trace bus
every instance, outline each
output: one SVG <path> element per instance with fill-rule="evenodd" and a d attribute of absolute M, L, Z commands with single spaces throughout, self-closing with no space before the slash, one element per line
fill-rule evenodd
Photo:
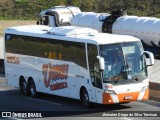
<path fill-rule="evenodd" d="M 0 75 L 3 76 L 4 74 L 4 40 L 1 36 L 0 38 Z"/>
<path fill-rule="evenodd" d="M 81 100 L 81 101 L 85 107 L 90 107 L 94 103 L 104 104 L 127 103 L 133 101 L 147 100 L 149 96 L 149 80 L 147 67 L 154 64 L 154 59 L 153 54 L 147 51 L 144 51 L 140 40 L 134 37 L 125 35 L 117 35 L 105 33 L 99 33 L 95 30 L 89 28 L 85 28 L 72 26 L 55 27 L 53 28 L 41 25 L 29 25 L 25 26 L 20 26 L 7 28 L 5 31 L 5 56 L 4 56 L 6 80 L 8 85 L 19 88 L 22 94 L 31 97 L 36 97 L 38 92 L 71 98 Z"/>

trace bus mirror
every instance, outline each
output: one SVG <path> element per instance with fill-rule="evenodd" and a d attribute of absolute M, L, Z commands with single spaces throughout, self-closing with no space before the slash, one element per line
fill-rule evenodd
<path fill-rule="evenodd" d="M 147 66 L 153 66 L 154 64 L 154 57 L 153 53 L 152 53 L 148 51 L 144 51 L 144 55 L 146 55 L 146 56 L 149 60 L 149 62 L 147 62 Z"/>
<path fill-rule="evenodd" d="M 39 19 L 36 23 L 38 26 L 40 23 Z"/>
<path fill-rule="evenodd" d="M 99 59 L 99 64 L 100 70 L 104 71 L 105 69 L 105 61 L 103 57 L 97 56 L 98 61 Z"/>

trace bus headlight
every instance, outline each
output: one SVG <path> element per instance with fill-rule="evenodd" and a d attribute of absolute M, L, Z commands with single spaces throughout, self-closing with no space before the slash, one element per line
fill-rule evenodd
<path fill-rule="evenodd" d="M 141 92 L 144 92 L 148 87 L 149 86 L 144 86 L 141 88 Z"/>
<path fill-rule="evenodd" d="M 114 90 L 105 90 L 105 93 L 112 94 L 116 94 Z"/>

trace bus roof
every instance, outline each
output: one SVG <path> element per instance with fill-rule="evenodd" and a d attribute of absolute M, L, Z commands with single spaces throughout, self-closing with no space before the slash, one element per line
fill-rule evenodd
<path fill-rule="evenodd" d="M 54 27 L 54 28 L 42 25 L 24 25 L 26 26 L 22 26 L 10 27 L 5 30 L 5 34 L 10 33 L 8 34 L 13 34 L 29 36 L 39 37 L 43 38 L 47 38 L 63 40 L 79 42 L 87 43 L 100 44 L 111 44 L 115 43 L 126 42 L 139 41 L 139 39 L 131 36 L 125 35 L 119 35 L 104 33 L 99 33 L 95 30 L 89 28 L 85 28 L 72 26 Z"/>

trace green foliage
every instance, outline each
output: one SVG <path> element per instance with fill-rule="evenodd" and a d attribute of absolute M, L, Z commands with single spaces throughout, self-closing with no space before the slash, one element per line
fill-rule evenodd
<path fill-rule="evenodd" d="M 0 19 L 6 18 L 9 19 L 37 19 L 39 13 L 43 10 L 50 8 L 54 6 L 62 5 L 73 6 L 78 6 L 83 11 L 90 11 L 97 12 L 110 13 L 111 10 L 120 9 L 128 10 L 127 11 L 129 15 L 145 16 L 149 16 L 160 17 L 160 0 L 1 0 L 0 3 Z"/>

